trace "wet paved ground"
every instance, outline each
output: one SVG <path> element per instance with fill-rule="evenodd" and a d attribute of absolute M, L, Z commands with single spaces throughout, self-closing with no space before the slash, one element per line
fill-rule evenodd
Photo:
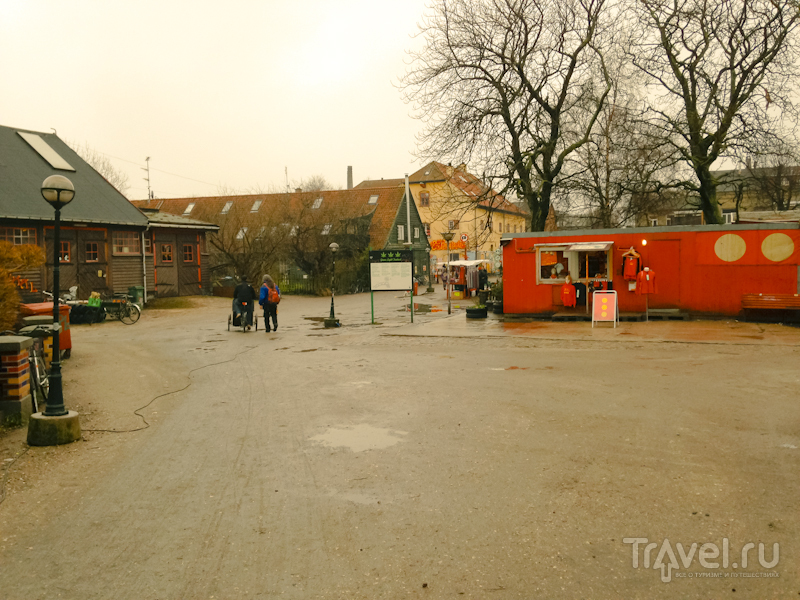
<path fill-rule="evenodd" d="M 85 441 L 58 448 L 25 450 L 23 431 L 3 435 L 0 458 L 7 467 L 0 516 L 0 596 L 5 599 L 68 598 L 192 599 L 199 598 L 620 598 L 797 597 L 800 592 L 797 496 L 800 476 L 800 329 L 726 321 L 631 323 L 592 329 L 590 324 L 466 320 L 459 307 L 448 317 L 441 291 L 416 299 L 422 310 L 411 323 L 405 299 L 389 292 L 376 296 L 373 311 L 369 294 L 335 299 L 341 329 L 323 329 L 329 298 L 287 298 L 281 305 L 278 333 L 226 331 L 228 300 L 202 298 L 192 310 L 148 310 L 134 327 L 113 323 L 73 329 L 74 354 L 65 367 L 66 404 L 81 411 Z M 741 552 L 748 542 L 755 544 L 745 569 Z"/>

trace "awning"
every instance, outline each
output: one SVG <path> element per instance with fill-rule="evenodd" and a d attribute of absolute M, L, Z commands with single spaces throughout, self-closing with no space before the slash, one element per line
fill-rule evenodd
<path fill-rule="evenodd" d="M 491 264 L 491 261 L 487 259 L 480 260 L 464 260 L 450 261 L 448 264 L 451 266 L 462 266 L 471 267 L 476 266 L 482 264 Z"/>
<path fill-rule="evenodd" d="M 566 247 L 564 251 L 581 251 L 586 252 L 607 251 L 613 246 L 613 242 L 585 242 L 583 243 L 574 243 Z"/>

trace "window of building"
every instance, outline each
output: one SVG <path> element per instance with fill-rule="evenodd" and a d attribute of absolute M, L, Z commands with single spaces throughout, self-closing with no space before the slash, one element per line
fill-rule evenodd
<path fill-rule="evenodd" d="M 501 222 L 499 223 L 498 224 L 498 231 L 499 233 L 503 233 L 503 223 Z"/>
<path fill-rule="evenodd" d="M 404 225 L 397 225 L 397 235 L 398 241 L 403 241 L 405 238 L 405 234 Z"/>
<path fill-rule="evenodd" d="M 152 255 L 153 253 L 152 241 L 150 237 L 145 237 L 144 244 L 145 250 L 145 254 L 148 255 Z"/>
<path fill-rule="evenodd" d="M 248 229 L 247 227 L 242 227 L 237 233 L 236 238 L 237 240 L 241 240 L 245 239 Z"/>
<path fill-rule="evenodd" d="M 161 244 L 161 263 L 171 263 L 173 260 L 173 253 L 172 244 Z"/>
<path fill-rule="evenodd" d="M 378 200 L 379 196 L 378 194 L 373 194 L 375 195 L 371 195 L 368 201 L 368 204 L 376 204 Z"/>
<path fill-rule="evenodd" d="M 322 235 L 327 235 L 330 233 L 331 229 L 331 224 L 325 224 L 322 229 Z"/>
<path fill-rule="evenodd" d="M 186 263 L 190 263 L 194 262 L 194 246 L 191 244 L 183 244 L 183 261 Z"/>
<path fill-rule="evenodd" d="M 419 196 L 420 202 L 420 206 L 423 207 L 429 207 L 430 205 L 430 193 L 428 192 L 420 192 Z"/>
<path fill-rule="evenodd" d="M 185 209 L 182 216 L 186 216 L 190 214 L 195 206 L 196 203 L 192 202 L 190 202 Z"/>
<path fill-rule="evenodd" d="M 315 200 L 312 206 L 312 209 L 318 209 L 321 207 L 323 200 L 323 198 L 321 197 Z"/>
<path fill-rule="evenodd" d="M 114 231 L 112 235 L 112 242 L 113 254 L 117 255 L 136 254 L 141 254 L 141 240 L 139 232 Z"/>
<path fill-rule="evenodd" d="M 98 242 L 87 242 L 85 246 L 85 258 L 86 262 L 99 262 L 99 247 Z"/>
<path fill-rule="evenodd" d="M 727 224 L 732 224 L 734 223 L 735 213 L 731 212 L 727 212 L 723 213 L 724 222 Z"/>
<path fill-rule="evenodd" d="M 258 211 L 263 202 L 262 200 L 255 200 L 251 208 L 250 212 L 253 213 L 259 212 Z"/>
<path fill-rule="evenodd" d="M 232 206 L 233 202 L 231 201 L 227 201 L 223 207 L 221 211 L 221 214 L 228 214 Z"/>
<path fill-rule="evenodd" d="M 16 245 L 21 245 L 25 244 L 36 245 L 36 230 L 32 228 L 0 228 L 0 239 Z"/>
<path fill-rule="evenodd" d="M 459 220 L 449 220 L 448 223 L 448 228 L 451 230 L 458 229 L 459 225 Z"/>
<path fill-rule="evenodd" d="M 414 239 L 419 239 L 420 237 L 420 229 L 417 227 L 415 227 L 413 231 L 413 235 Z"/>
<path fill-rule="evenodd" d="M 588 279 L 608 280 L 610 271 L 610 248 L 614 245 L 610 242 L 588 242 L 586 243 L 570 243 L 537 247 L 537 284 L 563 284 L 568 275 L 575 281 L 586 279 L 588 266 Z"/>
<path fill-rule="evenodd" d="M 653 227 L 657 227 L 658 225 L 658 219 L 656 218 L 651 218 L 650 221 L 650 225 Z"/>
<path fill-rule="evenodd" d="M 423 223 L 423 225 L 425 232 L 426 236 L 430 237 L 431 233 L 430 223 Z"/>
<path fill-rule="evenodd" d="M 60 241 L 59 263 L 71 263 L 71 241 Z"/>

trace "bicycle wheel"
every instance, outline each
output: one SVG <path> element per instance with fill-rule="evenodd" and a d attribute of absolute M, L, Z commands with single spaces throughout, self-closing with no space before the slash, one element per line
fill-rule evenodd
<path fill-rule="evenodd" d="M 120 319 L 123 323 L 128 324 L 132 324 L 138 321 L 141 315 L 141 312 L 138 305 L 131 303 L 127 303 L 121 310 L 120 315 Z"/>
<path fill-rule="evenodd" d="M 44 366 L 44 359 L 34 354 L 29 362 L 31 373 L 31 385 L 34 398 L 34 407 L 38 412 L 40 404 L 46 403 L 49 395 L 49 377 L 47 371 Z M 36 397 L 38 394 L 38 401 Z"/>

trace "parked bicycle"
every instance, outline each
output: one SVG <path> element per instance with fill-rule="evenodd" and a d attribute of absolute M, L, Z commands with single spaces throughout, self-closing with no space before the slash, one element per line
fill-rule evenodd
<path fill-rule="evenodd" d="M 28 356 L 32 405 L 33 412 L 39 412 L 39 406 L 46 404 L 49 393 L 49 372 L 47 368 L 44 350 L 44 339 L 52 335 L 52 327 L 48 326 L 36 325 L 21 328 L 18 332 L 9 330 L 0 332 L 0 336 L 16 335 L 33 338 L 33 344 L 30 348 Z"/>
<path fill-rule="evenodd" d="M 141 310 L 136 304 L 131 301 L 132 297 L 126 294 L 114 294 L 111 299 L 104 299 L 102 305 L 108 316 L 119 319 L 122 323 L 129 324 L 137 323 L 141 315 Z"/>

